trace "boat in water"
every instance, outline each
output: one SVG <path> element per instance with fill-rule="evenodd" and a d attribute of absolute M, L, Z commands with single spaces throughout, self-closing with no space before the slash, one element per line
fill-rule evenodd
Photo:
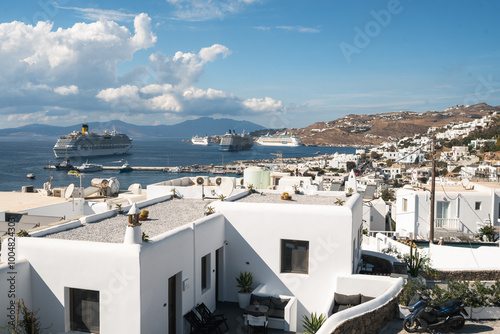
<path fill-rule="evenodd" d="M 249 135 L 244 133 L 240 135 L 235 133 L 235 130 L 229 130 L 229 132 L 222 136 L 220 143 L 219 150 L 222 151 L 237 151 L 248 150 L 254 145 L 253 139 Z"/>
<path fill-rule="evenodd" d="M 55 164 L 55 168 L 58 170 L 72 170 L 76 168 L 71 164 L 69 159 L 67 158 L 65 158 L 62 162 Z"/>
<path fill-rule="evenodd" d="M 104 170 L 102 165 L 90 163 L 87 162 L 81 165 L 82 166 L 77 167 L 78 171 L 83 173 L 90 172 L 95 172 Z"/>
<path fill-rule="evenodd" d="M 119 169 L 119 171 L 120 173 L 131 172 L 133 171 L 133 169 L 128 163 L 124 163 Z"/>
<path fill-rule="evenodd" d="M 26 176 L 26 178 L 31 179 L 35 179 L 35 174 L 33 173 L 28 173 Z"/>
<path fill-rule="evenodd" d="M 100 156 L 109 155 L 117 155 L 124 154 L 129 151 L 132 146 L 132 139 L 125 134 L 114 131 L 100 134 L 89 132 L 87 124 L 82 124 L 82 132 L 74 132 L 59 138 L 56 143 L 53 149 L 54 153 L 57 158 L 80 157 Z"/>
<path fill-rule="evenodd" d="M 285 134 L 281 135 L 267 135 L 259 137 L 256 141 L 257 145 L 268 146 L 282 146 L 297 147 L 302 145 L 302 143 L 300 139 L 296 136 Z"/>
<path fill-rule="evenodd" d="M 206 146 L 210 144 L 209 143 L 208 135 L 207 135 L 204 137 L 195 136 L 191 138 L 191 142 L 195 145 L 202 145 Z"/>

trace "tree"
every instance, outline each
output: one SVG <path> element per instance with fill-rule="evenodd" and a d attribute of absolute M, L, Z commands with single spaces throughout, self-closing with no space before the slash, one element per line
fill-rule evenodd
<path fill-rule="evenodd" d="M 356 168 L 356 163 L 352 161 L 348 161 L 347 163 L 346 161 L 346 167 L 347 171 L 349 171 Z"/>
<path fill-rule="evenodd" d="M 370 158 L 374 160 L 376 160 L 380 158 L 380 156 L 376 151 L 372 151 L 370 154 Z"/>
<path fill-rule="evenodd" d="M 392 160 L 388 159 L 387 161 L 386 159 L 386 163 L 387 167 L 391 167 L 393 163 Z"/>
<path fill-rule="evenodd" d="M 393 190 L 391 189 L 383 189 L 381 193 L 382 199 L 385 201 L 391 201 L 395 200 L 395 195 Z"/>

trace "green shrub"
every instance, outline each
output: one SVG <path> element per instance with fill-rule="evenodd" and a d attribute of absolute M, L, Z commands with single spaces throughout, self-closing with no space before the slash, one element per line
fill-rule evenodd
<path fill-rule="evenodd" d="M 304 334 L 313 334 L 317 332 L 326 320 L 327 319 L 323 314 L 317 315 L 315 312 L 311 313 L 311 318 L 310 318 L 305 315 L 303 315 L 302 326 L 303 326 L 305 330 Z"/>

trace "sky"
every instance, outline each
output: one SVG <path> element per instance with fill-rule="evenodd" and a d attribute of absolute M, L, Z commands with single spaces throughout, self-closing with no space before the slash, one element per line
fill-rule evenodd
<path fill-rule="evenodd" d="M 139 125 L 174 124 L 204 116 L 252 121 L 267 128 L 293 128 L 304 127 L 320 121 L 331 121 L 349 114 L 367 114 L 409 110 L 420 112 L 439 110 L 455 105 L 485 102 L 491 105 L 500 105 L 500 29 L 498 25 L 499 1 L 429 0 L 179 0 L 89 0 L 24 0 L 0 2 L 0 128 L 17 127 L 34 123 L 65 126 L 93 121 L 119 120 Z"/>

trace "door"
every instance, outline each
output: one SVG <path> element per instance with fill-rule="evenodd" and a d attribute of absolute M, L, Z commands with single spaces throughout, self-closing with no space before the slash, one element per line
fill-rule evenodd
<path fill-rule="evenodd" d="M 176 334 L 176 307 L 177 309 L 176 297 L 177 293 L 176 288 L 176 274 L 168 279 L 168 334 Z"/>

